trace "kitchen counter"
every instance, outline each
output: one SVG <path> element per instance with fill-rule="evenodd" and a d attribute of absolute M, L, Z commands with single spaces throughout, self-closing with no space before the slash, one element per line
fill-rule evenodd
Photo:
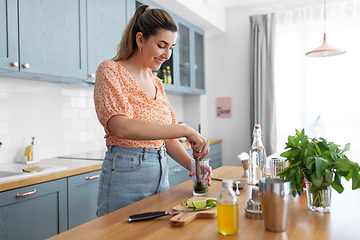
<path fill-rule="evenodd" d="M 190 180 L 179 185 L 111 213 L 53 237 L 51 240 L 70 239 L 164 239 L 265 239 L 269 240 L 274 239 L 307 239 L 360 239 L 360 234 L 358 228 L 360 224 L 358 199 L 360 199 L 360 190 L 351 191 L 351 183 L 342 180 L 345 190 L 341 195 L 333 190 L 332 208 L 330 213 L 326 213 L 310 212 L 307 208 L 307 203 L 305 191 L 302 195 L 292 199 L 288 226 L 287 231 L 278 233 L 266 231 L 262 220 L 257 220 L 246 218 L 243 211 L 250 196 L 249 189 L 249 185 L 245 187 L 238 198 L 239 202 L 239 230 L 236 235 L 224 236 L 218 233 L 217 228 L 217 219 L 196 219 L 183 227 L 176 227 L 171 225 L 169 220 L 172 216 L 167 216 L 152 220 L 139 222 L 127 223 L 127 217 L 136 213 L 161 210 L 171 210 L 173 206 L 181 203 L 182 199 L 192 196 L 192 192 L 191 181 Z M 237 167 L 223 166 L 213 171 L 213 177 L 222 178 L 239 178 L 242 173 L 242 167 Z M 217 197 L 221 190 L 221 182 L 212 180 L 212 185 L 209 190 L 209 197 Z"/>
<path fill-rule="evenodd" d="M 103 156 L 105 155 L 105 151 L 95 151 L 93 152 L 76 154 L 60 157 L 62 158 L 54 158 L 43 160 L 37 163 L 31 164 L 35 166 L 38 165 L 42 165 L 63 166 L 68 169 L 64 170 L 36 176 L 30 176 L 25 178 L 17 179 L 0 183 L 0 192 L 44 182 L 50 181 L 63 178 L 97 170 L 101 170 Z M 222 139 L 217 139 L 213 140 L 209 140 L 209 145 L 216 144 L 222 142 Z M 186 142 L 183 143 L 183 147 L 187 150 L 191 149 L 191 146 Z M 25 165 L 24 163 L 24 168 L 32 166 L 30 165 Z M 86 161 L 86 158 L 91 159 Z"/>
<path fill-rule="evenodd" d="M 83 160 L 61 159 L 54 158 L 52 159 L 43 160 L 38 163 L 31 164 L 35 166 L 38 165 L 42 165 L 63 166 L 68 169 L 41 175 L 37 175 L 19 179 L 15 179 L 11 181 L 8 181 L 0 183 L 0 192 L 17 188 L 54 180 L 63 178 L 84 173 L 93 171 L 100 170 L 102 166 L 102 161 L 94 160 Z M 24 164 L 24 168 L 31 167 L 31 165 Z"/>

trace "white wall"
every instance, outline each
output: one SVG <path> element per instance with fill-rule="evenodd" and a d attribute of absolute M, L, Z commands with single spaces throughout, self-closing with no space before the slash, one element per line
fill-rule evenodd
<path fill-rule="evenodd" d="M 209 138 L 219 138 L 223 139 L 223 165 L 240 165 L 237 155 L 244 151 L 248 153 L 251 141 L 250 110 L 250 70 L 250 29 L 249 16 L 246 10 L 237 7 L 227 9 L 226 16 L 226 33 L 222 33 L 214 36 L 205 37 L 205 66 L 206 72 L 208 121 L 207 125 Z M 216 114 L 216 97 L 232 97 L 232 116 L 229 118 L 219 118 Z"/>

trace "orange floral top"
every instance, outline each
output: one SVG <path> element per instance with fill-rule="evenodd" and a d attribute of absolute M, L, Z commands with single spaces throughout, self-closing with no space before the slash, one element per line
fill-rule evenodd
<path fill-rule="evenodd" d="M 164 140 L 142 141 L 138 140 L 120 139 L 112 133 L 107 123 L 112 116 L 121 115 L 131 118 L 166 124 L 175 124 L 176 120 L 175 115 L 169 103 L 160 79 L 154 76 L 153 81 L 156 91 L 156 95 L 155 99 L 151 98 L 137 83 L 126 69 L 114 61 L 110 60 L 106 60 L 101 63 L 98 68 L 96 74 L 96 79 L 94 91 L 94 100 L 96 112 L 99 120 L 105 130 L 106 146 L 116 145 L 121 147 L 140 148 L 151 148 L 160 149 L 164 143 Z"/>

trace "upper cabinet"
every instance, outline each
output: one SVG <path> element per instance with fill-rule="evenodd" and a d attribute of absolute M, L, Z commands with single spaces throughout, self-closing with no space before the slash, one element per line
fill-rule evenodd
<path fill-rule="evenodd" d="M 150 0 L 31 0 L 0 0 L 0 76 L 4 76 L 56 82 L 77 83 L 94 83 L 97 67 L 104 60 L 111 59 L 116 55 L 118 46 L 127 23 L 133 15 L 137 7 L 142 4 L 148 4 L 156 8 L 163 8 Z M 202 30 L 178 16 L 170 12 L 178 27 L 178 33 L 177 44 L 173 49 L 172 57 L 164 63 L 161 70 L 156 73 L 161 75 L 164 69 L 171 77 L 171 81 L 164 83 L 164 87 L 167 92 L 186 94 L 205 94 L 204 57 L 204 34 Z"/>
<path fill-rule="evenodd" d="M 19 62 L 18 61 L 18 28 L 17 1 L 11 0 L 0 0 L 0 72 L 7 70 L 18 71 Z"/>
<path fill-rule="evenodd" d="M 103 61 L 115 57 L 119 43 L 120 43 L 122 35 L 127 23 L 126 14 L 126 0 L 87 0 L 87 20 L 88 30 L 87 34 L 88 52 L 88 64 L 87 81 L 91 82 L 95 82 L 95 76 L 98 65 Z"/>
<path fill-rule="evenodd" d="M 85 79 L 87 70 L 86 43 L 86 0 L 53 0 L 49 1 L 35 0 L 30 1 L 24 0 L 8 0 L 2 2 L 2 9 L 8 9 L 7 20 L 4 22 L 11 31 L 7 37 L 7 41 L 11 44 L 18 39 L 18 49 L 9 46 L 7 50 L 7 58 L 2 58 L 8 61 L 6 62 L 2 61 L 0 67 L 6 69 L 18 71 L 24 73 L 17 76 L 28 77 L 41 78 L 45 76 L 54 76 L 62 78 L 81 79 Z M 14 22 L 13 17 L 18 15 L 18 23 Z M 18 32 L 18 37 L 14 36 L 14 31 Z"/>

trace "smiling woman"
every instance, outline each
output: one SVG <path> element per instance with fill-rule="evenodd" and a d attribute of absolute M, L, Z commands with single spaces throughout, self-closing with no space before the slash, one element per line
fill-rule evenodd
<path fill-rule="evenodd" d="M 168 173 L 168 162 L 166 158 L 166 153 L 189 171 L 191 167 L 191 159 L 177 138 L 185 137 L 191 144 L 195 156 L 203 159 L 209 154 L 209 145 L 207 140 L 191 127 L 176 124 L 176 118 L 167 98 L 161 80 L 153 75 L 151 70 L 158 70 L 164 62 L 170 58 L 177 39 L 177 27 L 172 17 L 165 11 L 161 9 L 155 9 L 147 5 L 140 5 L 125 30 L 116 56 L 111 60 L 103 61 L 99 66 L 97 72 L 94 93 L 94 99 L 97 116 L 105 131 L 106 145 L 108 149 L 103 164 L 99 187 L 97 216 L 101 216 L 169 188 Z M 211 168 L 209 168 L 209 179 L 211 179 Z"/>

